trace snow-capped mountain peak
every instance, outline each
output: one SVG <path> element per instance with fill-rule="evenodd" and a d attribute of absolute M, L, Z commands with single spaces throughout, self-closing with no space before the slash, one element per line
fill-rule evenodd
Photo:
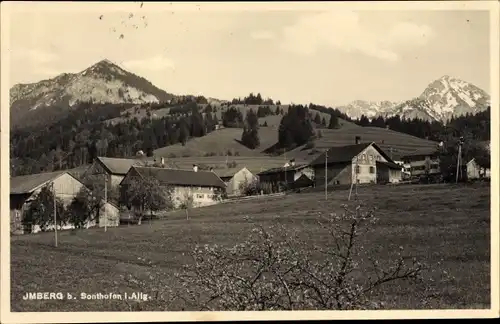
<path fill-rule="evenodd" d="M 486 109 L 490 104 L 490 96 L 483 90 L 472 84 L 457 78 L 445 75 L 440 78 L 430 83 L 422 93 L 417 97 L 398 104 L 389 102 L 383 105 L 376 103 L 355 101 L 348 105 L 338 108 L 352 118 L 359 118 L 362 114 L 371 119 L 381 116 L 388 117 L 398 115 L 403 118 L 411 119 L 416 118 L 427 120 L 434 120 L 447 122 L 450 118 L 467 114 L 476 114 Z"/>

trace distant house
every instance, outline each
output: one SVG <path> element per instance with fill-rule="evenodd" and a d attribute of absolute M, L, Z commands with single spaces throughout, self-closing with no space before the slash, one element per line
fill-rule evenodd
<path fill-rule="evenodd" d="M 260 183 L 271 187 L 273 191 L 278 191 L 281 183 L 290 186 L 298 179 L 303 175 L 312 180 L 314 176 L 314 170 L 310 165 L 306 164 L 295 164 L 295 160 L 291 160 L 281 167 L 273 168 L 258 173 L 259 181 Z"/>
<path fill-rule="evenodd" d="M 313 180 L 304 174 L 303 174 L 293 182 L 291 186 L 293 189 L 297 189 L 310 187 L 314 186 L 314 180 Z"/>
<path fill-rule="evenodd" d="M 82 188 L 86 188 L 82 182 L 66 171 L 57 171 L 59 172 L 44 173 L 21 176 L 11 178 L 10 183 L 10 199 L 11 233 L 15 234 L 32 233 L 40 231 L 40 229 L 37 225 L 33 226 L 29 225 L 23 226 L 22 222 L 24 213 L 28 209 L 30 204 L 36 197 L 43 187 L 49 186 L 54 189 L 56 195 L 63 203 L 67 207 Z M 104 215 L 107 215 L 108 222 L 107 226 L 116 226 L 117 222 L 113 218 L 118 215 L 117 208 L 108 203 L 103 208 L 100 221 L 101 225 L 104 221 Z M 65 225 L 60 229 L 68 229 L 73 228 L 73 225 Z M 87 224 L 87 227 L 96 226 L 95 222 Z"/>
<path fill-rule="evenodd" d="M 398 183 L 401 179 L 401 166 L 395 163 L 379 146 L 372 142 L 368 143 L 360 143 L 360 138 L 356 136 L 356 144 L 346 146 L 329 148 L 326 154 L 326 158 L 324 153 L 315 159 L 311 164 L 315 172 L 315 180 L 316 186 L 324 186 L 326 177 L 326 184 L 376 183 Z"/>
<path fill-rule="evenodd" d="M 198 171 L 197 165 L 193 167 L 193 170 L 186 170 L 152 167 L 132 166 L 120 184 L 120 188 L 122 197 L 126 197 L 126 193 L 131 181 L 135 178 L 146 179 L 150 177 L 159 181 L 160 185 L 167 186 L 173 189 L 171 195 L 172 202 L 175 208 L 179 207 L 188 197 L 192 196 L 193 200 L 193 207 L 198 207 L 211 205 L 217 203 L 217 194 L 225 190 L 226 186 L 224 182 L 213 172 L 202 171 Z"/>
<path fill-rule="evenodd" d="M 490 169 L 481 167 L 475 160 L 474 158 L 468 162 L 466 166 L 467 172 L 467 179 L 475 179 L 490 178 Z"/>
<path fill-rule="evenodd" d="M 422 149 L 406 155 L 401 157 L 405 164 L 409 165 L 409 171 L 411 177 L 419 177 L 423 176 L 427 173 L 432 176 L 441 174 L 440 165 L 439 153 L 437 149 Z"/>
<path fill-rule="evenodd" d="M 237 167 L 235 168 L 217 169 L 213 171 L 223 180 L 226 185 L 226 192 L 228 196 L 237 196 L 242 194 L 242 187 L 246 184 L 250 184 L 255 181 L 258 181 L 258 177 L 255 175 L 245 167 Z"/>
<path fill-rule="evenodd" d="M 136 165 L 138 166 L 145 165 L 146 162 L 144 160 L 136 159 L 112 158 L 104 157 L 97 157 L 94 161 L 92 165 L 88 168 L 84 175 L 105 175 L 108 182 L 108 187 L 117 187 L 132 166 Z"/>

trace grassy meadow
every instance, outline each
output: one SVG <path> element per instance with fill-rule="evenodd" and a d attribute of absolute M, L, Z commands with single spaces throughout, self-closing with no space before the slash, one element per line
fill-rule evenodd
<path fill-rule="evenodd" d="M 244 218 L 250 216 L 253 222 L 265 226 L 278 222 L 289 228 L 299 229 L 304 239 L 312 243 L 319 243 L 324 237 L 315 234 L 317 214 L 340 211 L 340 205 L 347 201 L 348 190 L 331 191 L 326 202 L 323 192 L 300 193 L 277 197 L 256 198 L 252 200 L 228 203 L 190 210 L 188 221 L 184 211 L 176 211 L 159 220 L 137 226 L 128 225 L 107 229 L 97 228 L 77 232 L 65 231 L 59 233 L 59 247 L 55 248 L 53 232 L 11 237 L 11 311 L 116 311 L 139 310 L 179 310 L 180 305 L 167 305 L 162 296 L 150 301 L 129 305 L 122 301 L 100 300 L 51 300 L 25 301 L 21 296 L 27 292 L 67 292 L 77 295 L 82 292 L 107 293 L 140 292 L 154 295 L 155 290 L 175 284 L 173 274 L 191 262 L 188 254 L 196 244 L 220 244 L 230 246 L 243 242 L 253 225 Z M 382 262 L 392 259 L 402 245 L 406 254 L 430 265 L 432 270 L 424 274 L 424 281 L 416 285 L 398 282 L 389 284 L 371 298 L 377 301 L 383 301 L 388 309 L 411 309 L 490 308 L 490 193 L 488 184 L 466 185 L 412 185 L 359 187 L 358 200 L 375 208 L 379 221 L 368 234 L 360 238 L 365 249 Z"/>

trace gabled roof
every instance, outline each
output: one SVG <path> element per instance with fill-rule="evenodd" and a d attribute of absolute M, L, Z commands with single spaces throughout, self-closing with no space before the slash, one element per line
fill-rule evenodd
<path fill-rule="evenodd" d="M 35 174 L 13 177 L 10 180 L 10 194 L 27 194 L 31 193 L 49 182 L 54 180 L 60 176 L 66 173 L 73 177 L 71 174 L 65 171 L 57 171 L 55 172 Z"/>
<path fill-rule="evenodd" d="M 439 152 L 440 151 L 436 148 L 424 148 L 415 151 L 411 153 L 406 154 L 401 157 L 401 159 L 407 159 L 412 157 L 427 156 L 437 155 Z"/>
<path fill-rule="evenodd" d="M 334 147 L 328 149 L 327 154 L 327 164 L 336 163 L 350 163 L 354 157 L 358 156 L 362 152 L 367 148 L 371 146 L 377 150 L 389 163 L 395 163 L 376 143 L 373 142 L 354 144 L 353 145 Z M 311 162 L 311 166 L 320 166 L 325 164 L 325 153 L 324 153 Z"/>
<path fill-rule="evenodd" d="M 232 177 L 237 173 L 244 169 L 246 169 L 250 174 L 251 172 L 245 167 L 237 167 L 233 168 L 228 168 L 218 169 L 214 169 L 213 172 L 221 178 L 225 178 Z"/>
<path fill-rule="evenodd" d="M 258 175 L 263 175 L 270 174 L 279 173 L 287 171 L 287 172 L 292 171 L 297 171 L 305 168 L 309 166 L 308 164 L 296 164 L 298 165 L 283 167 L 285 166 L 274 168 L 272 168 L 258 173 Z"/>
<path fill-rule="evenodd" d="M 97 157 L 97 161 L 101 163 L 106 170 L 111 174 L 116 175 L 126 175 L 130 168 L 134 165 L 144 165 L 143 161 L 136 159 L 115 158 L 103 157 Z"/>
<path fill-rule="evenodd" d="M 135 170 L 141 177 L 146 178 L 151 177 L 156 179 L 163 185 L 199 186 L 202 187 L 216 187 L 223 188 L 227 185 L 213 172 L 205 171 L 199 171 L 174 169 L 150 167 L 132 166 L 131 170 Z"/>
<path fill-rule="evenodd" d="M 396 169 L 401 170 L 402 168 L 402 166 L 392 162 L 378 161 L 376 161 L 377 164 L 381 164 L 386 166 L 392 169 Z"/>
<path fill-rule="evenodd" d="M 303 174 L 293 182 L 292 186 L 297 187 L 295 188 L 310 186 L 314 184 L 314 181 L 304 174 Z"/>

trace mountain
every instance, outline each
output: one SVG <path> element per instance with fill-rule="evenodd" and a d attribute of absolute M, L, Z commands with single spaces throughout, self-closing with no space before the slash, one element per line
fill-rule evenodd
<path fill-rule="evenodd" d="M 389 101 L 380 101 L 378 102 L 374 101 L 370 101 L 356 100 L 344 106 L 338 107 L 339 111 L 343 112 L 351 118 L 355 119 L 359 119 L 363 115 L 364 115 L 371 119 L 372 118 L 391 112 L 392 110 L 398 103 Z"/>
<path fill-rule="evenodd" d="M 370 118 L 374 118 L 379 116 L 388 117 L 398 115 L 403 118 L 411 119 L 416 118 L 430 121 L 434 120 L 444 122 L 449 121 L 451 117 L 456 117 L 468 114 L 476 114 L 485 110 L 490 104 L 490 96 L 483 90 L 472 84 L 462 80 L 445 75 L 429 84 L 425 90 L 417 97 L 400 103 L 393 103 L 386 101 L 382 104 L 378 102 L 355 101 L 348 105 L 339 108 L 339 110 L 347 114 L 349 117 L 358 119 L 362 114 Z"/>
<path fill-rule="evenodd" d="M 10 90 L 11 124 L 15 125 L 22 122 L 39 118 L 48 119 L 56 119 L 80 102 L 107 103 L 126 103 L 135 104 L 164 102 L 170 100 L 173 96 L 155 86 L 145 79 L 121 68 L 108 60 L 103 60 L 78 73 L 65 73 L 51 79 L 29 84 L 16 84 Z"/>

